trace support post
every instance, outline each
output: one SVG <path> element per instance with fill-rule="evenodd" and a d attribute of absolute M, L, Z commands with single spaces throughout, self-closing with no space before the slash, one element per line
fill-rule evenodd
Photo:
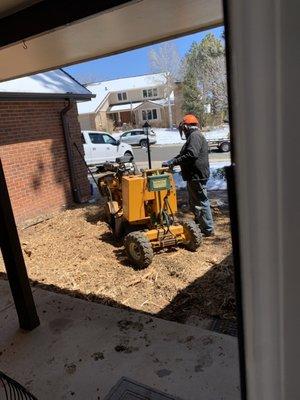
<path fill-rule="evenodd" d="M 10 200 L 4 173 L 1 160 L 0 158 L 0 246 L 10 286 L 16 309 L 19 321 L 20 328 L 27 330 L 32 330 L 40 324 L 31 290 L 21 247 Z"/>
<path fill-rule="evenodd" d="M 243 302 L 242 291 L 241 265 L 240 252 L 240 241 L 238 219 L 237 198 L 236 187 L 235 164 L 231 164 L 230 166 L 225 167 L 226 178 L 228 187 L 228 195 L 230 216 L 231 228 L 231 232 L 235 278 L 235 293 L 237 309 L 238 333 L 239 357 L 241 396 L 242 400 L 247 400 L 246 371 L 245 349 L 244 328 Z"/>
<path fill-rule="evenodd" d="M 149 169 L 152 169 L 151 155 L 150 150 L 149 132 L 149 131 L 151 127 L 147 120 L 143 126 L 144 133 L 146 134 L 147 142 L 147 149 L 148 161 L 148 165 Z"/>

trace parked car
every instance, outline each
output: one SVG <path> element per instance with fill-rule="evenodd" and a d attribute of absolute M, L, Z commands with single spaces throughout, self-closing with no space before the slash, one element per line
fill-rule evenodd
<path fill-rule="evenodd" d="M 116 158 L 125 156 L 133 158 L 133 152 L 132 147 L 128 144 L 115 139 L 111 135 L 106 132 L 92 131 L 82 131 L 82 139 L 84 150 L 86 163 L 90 166 L 101 165 L 107 161 L 114 162 L 116 161 Z"/>
<path fill-rule="evenodd" d="M 215 148 L 222 152 L 229 152 L 231 148 L 230 138 L 229 131 L 226 129 L 219 129 L 212 131 L 204 132 L 204 134 L 207 140 L 210 149 L 211 148 Z"/>
<path fill-rule="evenodd" d="M 144 132 L 143 129 L 133 129 L 125 132 L 120 135 L 120 141 L 123 142 L 127 143 L 131 145 L 138 145 L 142 147 L 146 147 L 147 145 L 147 136 Z M 151 144 L 155 144 L 156 142 L 156 136 L 155 132 L 151 130 L 149 133 L 149 143 Z"/>

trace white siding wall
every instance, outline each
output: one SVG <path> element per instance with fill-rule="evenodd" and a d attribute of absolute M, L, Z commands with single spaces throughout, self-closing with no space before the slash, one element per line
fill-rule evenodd
<path fill-rule="evenodd" d="M 118 92 L 111 93 L 109 97 L 109 103 L 112 104 L 116 104 L 116 103 L 141 101 L 149 99 L 155 100 L 156 99 L 163 98 L 164 94 L 163 86 L 153 86 L 153 88 L 157 88 L 157 97 L 148 98 L 144 98 L 143 95 L 143 88 L 131 90 L 126 91 L 127 95 L 127 100 L 118 101 L 118 95 L 117 97 Z M 123 92 L 125 91 L 119 91 L 121 92 L 119 93 Z M 146 88 L 149 89 L 151 88 Z"/>

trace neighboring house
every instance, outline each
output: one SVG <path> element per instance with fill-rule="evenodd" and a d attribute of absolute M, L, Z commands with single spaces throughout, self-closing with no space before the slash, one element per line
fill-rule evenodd
<path fill-rule="evenodd" d="M 91 100 L 92 94 L 84 87 L 62 70 L 57 70 L 0 83 L 0 157 L 2 161 L 15 216 L 19 222 L 58 210 L 73 203 L 88 200 L 90 189 L 84 164 L 74 145 L 74 141 L 83 154 L 76 102 Z"/>
<path fill-rule="evenodd" d="M 151 125 L 157 127 L 169 127 L 170 123 L 167 91 L 165 83 L 166 81 L 163 74 L 153 74 L 119 79 L 90 84 L 85 87 L 95 95 L 91 102 L 78 104 L 79 119 L 82 130 L 102 130 L 111 131 L 118 127 L 122 127 L 124 124 L 135 127 L 141 127 L 147 119 Z M 172 91 L 170 98 L 170 107 L 174 120 L 174 95 Z"/>

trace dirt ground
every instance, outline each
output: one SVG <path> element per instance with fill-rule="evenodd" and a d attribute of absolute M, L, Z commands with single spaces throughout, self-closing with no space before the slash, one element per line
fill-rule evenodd
<path fill-rule="evenodd" d="M 211 317 L 235 321 L 234 279 L 228 210 L 218 207 L 215 199 L 213 208 L 216 236 L 204 239 L 201 247 L 196 254 L 180 248 L 161 251 L 155 254 L 154 261 L 146 270 L 136 270 L 128 263 L 122 244 L 114 241 L 107 225 L 103 220 L 103 211 L 101 205 L 90 205 L 61 212 L 48 220 L 31 227 L 19 229 L 20 238 L 29 276 L 33 283 L 52 290 L 118 307 L 126 307 L 159 316 L 166 319 L 184 322 L 193 317 L 204 319 Z M 4 271 L 3 261 L 0 259 L 0 271 Z"/>

